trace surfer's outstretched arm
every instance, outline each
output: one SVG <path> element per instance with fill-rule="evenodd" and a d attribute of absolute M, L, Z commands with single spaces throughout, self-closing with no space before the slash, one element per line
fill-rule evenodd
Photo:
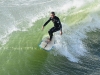
<path fill-rule="evenodd" d="M 59 23 L 61 34 L 62 35 L 63 34 L 62 31 L 62 25 L 60 19 L 59 19 L 58 23 Z"/>
<path fill-rule="evenodd" d="M 43 25 L 44 27 L 50 22 L 51 18 L 49 18 L 49 20 Z"/>
<path fill-rule="evenodd" d="M 49 20 L 43 25 L 42 30 L 43 30 L 46 25 L 50 22 L 51 18 L 49 18 Z"/>
<path fill-rule="evenodd" d="M 60 24 L 61 28 L 60 26 L 61 36 L 63 34 L 62 29 L 62 24 Z"/>
<path fill-rule="evenodd" d="M 60 34 L 62 35 L 63 34 L 62 29 L 61 27 L 60 32 L 61 30 Z"/>

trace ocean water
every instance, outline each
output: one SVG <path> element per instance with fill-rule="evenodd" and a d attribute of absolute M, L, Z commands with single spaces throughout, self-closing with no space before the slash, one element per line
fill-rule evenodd
<path fill-rule="evenodd" d="M 0 75 L 100 75 L 100 1 L 98 0 L 48 0 L 50 1 L 44 0 L 0 0 Z M 55 11 L 57 16 L 59 17 L 62 23 L 63 31 L 63 35 L 58 34 L 61 32 L 56 32 L 54 36 L 56 41 L 53 49 L 49 52 L 40 49 L 38 45 L 39 45 L 43 36 L 48 34 L 48 30 L 54 25 L 51 21 L 45 28 L 43 32 L 41 29 L 43 24 L 49 19 L 51 11 Z"/>

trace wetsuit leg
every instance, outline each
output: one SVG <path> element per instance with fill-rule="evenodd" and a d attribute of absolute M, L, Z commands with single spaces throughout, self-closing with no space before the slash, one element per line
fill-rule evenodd
<path fill-rule="evenodd" d="M 52 39 L 54 31 L 55 32 L 61 30 L 59 28 L 53 27 L 48 31 L 50 38 L 50 42 Z"/>

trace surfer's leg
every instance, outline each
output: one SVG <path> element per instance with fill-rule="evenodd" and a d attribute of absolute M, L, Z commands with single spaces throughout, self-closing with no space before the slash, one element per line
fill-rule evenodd
<path fill-rule="evenodd" d="M 48 31 L 50 37 L 50 41 L 51 41 L 53 37 L 53 33 L 60 30 L 59 28 L 53 27 Z"/>
<path fill-rule="evenodd" d="M 54 29 L 55 31 L 55 27 L 53 27 L 48 31 L 50 38 L 50 42 L 52 40 Z"/>

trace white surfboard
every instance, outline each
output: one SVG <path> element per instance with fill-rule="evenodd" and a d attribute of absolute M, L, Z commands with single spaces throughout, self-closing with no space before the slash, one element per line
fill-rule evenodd
<path fill-rule="evenodd" d="M 39 47 L 44 49 L 44 50 L 48 51 L 52 50 L 52 49 L 54 45 L 54 38 L 52 38 L 52 41 L 48 42 L 49 38 L 48 34 L 47 36 L 43 37 L 42 41 L 39 46 Z"/>

